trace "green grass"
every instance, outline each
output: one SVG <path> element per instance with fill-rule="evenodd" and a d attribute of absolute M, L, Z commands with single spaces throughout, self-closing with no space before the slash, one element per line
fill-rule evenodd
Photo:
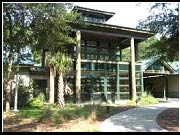
<path fill-rule="evenodd" d="M 49 123 L 54 124 L 54 126 L 59 126 L 59 124 L 62 124 L 70 121 L 71 120 L 86 121 L 94 123 L 95 121 L 99 121 L 103 120 L 108 117 L 119 112 L 119 107 L 121 106 L 113 105 L 100 105 L 102 104 L 96 105 L 84 105 L 68 104 L 62 109 L 58 108 L 58 106 L 54 104 L 52 105 L 45 105 L 45 106 L 41 108 L 33 107 L 19 108 L 19 111 L 17 112 L 10 112 L 14 115 L 9 115 L 9 119 L 13 119 L 14 123 L 18 124 L 18 121 L 23 122 L 21 121 L 38 120 L 36 121 L 43 124 L 44 123 L 48 124 Z M 99 130 L 99 128 L 94 125 L 94 128 L 93 126 L 87 127 L 87 130 L 90 132 L 98 132 Z"/>
<path fill-rule="evenodd" d="M 100 119 L 107 117 L 109 115 L 116 114 L 114 113 L 118 112 L 118 106 L 112 105 L 80 105 L 72 104 L 68 104 L 62 109 L 58 108 L 56 105 L 49 105 L 45 107 L 40 108 L 32 107 L 19 108 L 19 111 L 15 113 L 15 117 L 19 119 L 32 118 L 37 119 L 42 122 L 49 121 L 47 120 L 54 119 L 56 123 L 56 124 L 60 124 L 70 120 L 81 119 L 92 119 L 90 118 L 97 119 L 95 118 Z M 107 108 L 107 107 L 109 108 L 109 113 Z M 14 113 L 13 111 L 12 113 Z"/>
<path fill-rule="evenodd" d="M 27 108 L 20 108 L 18 112 L 16 112 L 16 117 L 19 118 L 23 119 L 24 118 L 36 118 L 40 117 L 45 110 L 44 108 L 39 108 L 27 107 L 29 108 L 25 107 Z"/>

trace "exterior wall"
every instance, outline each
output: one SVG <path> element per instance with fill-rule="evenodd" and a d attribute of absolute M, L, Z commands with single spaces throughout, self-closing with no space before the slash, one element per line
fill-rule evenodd
<path fill-rule="evenodd" d="M 27 68 L 20 68 L 19 77 L 20 81 L 22 81 L 24 85 L 24 86 L 29 87 L 31 82 L 31 80 L 35 79 L 42 80 L 47 80 L 47 90 L 46 92 L 47 94 L 50 88 L 49 87 L 49 75 L 47 74 L 40 74 L 34 73 L 36 74 L 31 74 L 29 71 L 29 67 L 25 67 Z M 16 86 L 16 75 L 15 75 L 11 85 L 12 87 L 11 86 L 12 90 L 12 95 L 14 95 L 14 91 Z"/>
<path fill-rule="evenodd" d="M 128 99 L 132 98 L 131 72 L 130 62 L 122 62 L 121 59 L 121 50 L 120 46 L 118 42 L 103 41 L 101 40 L 99 41 L 92 38 L 91 40 L 89 39 L 84 39 L 82 33 L 81 48 L 81 76 L 78 78 L 81 78 L 81 89 L 80 93 L 81 97 L 80 98 L 82 102 L 90 101 L 95 100 L 112 100 L 114 103 L 114 100 Z M 140 63 L 136 63 L 135 70 L 136 77 L 136 81 L 134 82 L 136 85 L 136 93 L 138 96 L 142 94 L 143 88 L 143 80 L 142 75 L 143 77 L 142 67 Z M 75 64 L 75 60 L 74 63 L 74 73 L 69 75 L 68 80 L 69 80 L 70 88 L 75 88 L 76 89 L 74 84 L 75 80 L 74 81 L 75 77 L 74 75 L 77 71 Z M 77 57 L 76 50 L 73 46 L 69 46 L 70 53 L 72 58 L 76 58 Z M 72 76 L 74 76 L 73 78 L 72 80 Z"/>
<path fill-rule="evenodd" d="M 179 98 L 179 75 L 172 75 L 168 76 L 168 96 L 171 97 Z"/>
<path fill-rule="evenodd" d="M 144 81 L 144 89 L 147 90 L 145 91 L 150 90 L 153 96 L 157 98 L 163 98 L 164 96 L 164 83 L 165 83 L 163 78 L 161 77 L 155 77 L 153 78 L 145 78 Z M 169 75 L 168 78 L 168 90 L 167 97 L 174 98 L 178 98 L 179 96 L 179 76 L 177 75 Z"/>
<path fill-rule="evenodd" d="M 29 85 L 30 79 L 30 75 L 28 71 L 28 69 L 21 69 L 20 67 L 19 78 L 19 79 L 23 81 L 24 85 L 24 86 L 28 87 Z M 12 83 L 12 88 L 13 90 L 16 86 L 16 76 L 15 74 L 14 79 Z"/>

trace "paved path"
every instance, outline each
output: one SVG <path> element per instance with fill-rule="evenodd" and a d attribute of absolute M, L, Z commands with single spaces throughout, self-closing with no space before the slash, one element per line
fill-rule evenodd
<path fill-rule="evenodd" d="M 144 107 L 140 107 L 128 110 L 114 115 L 104 121 L 99 129 L 103 132 L 168 132 L 168 131 L 160 127 L 156 122 L 156 118 L 158 115 L 160 113 L 165 110 L 169 108 L 179 108 L 179 99 L 169 99 L 167 100 L 169 101 L 154 105 L 149 105 Z"/>

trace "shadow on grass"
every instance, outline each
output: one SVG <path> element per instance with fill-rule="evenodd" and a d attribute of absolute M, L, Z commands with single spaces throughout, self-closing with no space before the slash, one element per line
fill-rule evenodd
<path fill-rule="evenodd" d="M 30 132 L 34 129 L 36 129 L 36 127 L 38 124 L 36 120 L 30 121 L 31 122 L 25 121 L 22 119 L 18 119 L 14 117 L 13 118 L 11 117 L 9 118 L 7 118 L 3 120 L 3 132 Z"/>
<path fill-rule="evenodd" d="M 82 105 L 72 104 L 68 104 L 64 107 L 66 108 L 61 109 L 54 105 L 50 105 L 40 109 L 41 108 L 26 108 L 20 109 L 20 111 L 16 113 L 16 115 L 4 119 L 4 132 L 19 132 L 24 131 L 26 132 L 35 131 L 39 125 L 43 124 L 47 124 L 49 128 L 51 125 L 52 127 L 61 124 L 65 123 L 71 120 L 83 119 L 87 120 L 96 121 L 102 121 L 114 114 L 133 108 L 135 107 L 133 106 L 122 106 L 102 105 Z M 31 121 L 24 121 L 27 119 L 31 119 Z"/>

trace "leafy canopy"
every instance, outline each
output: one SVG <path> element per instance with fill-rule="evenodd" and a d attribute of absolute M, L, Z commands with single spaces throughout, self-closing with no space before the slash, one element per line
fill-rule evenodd
<path fill-rule="evenodd" d="M 164 59 L 172 61 L 174 60 L 178 60 L 179 50 L 179 3 L 156 3 L 151 7 L 150 11 L 150 15 L 144 20 L 140 20 L 138 25 L 137 28 L 142 29 L 150 30 L 150 31 L 158 33 L 162 36 L 161 37 L 160 41 L 152 45 L 153 48 L 156 48 L 156 53 L 161 54 Z"/>

